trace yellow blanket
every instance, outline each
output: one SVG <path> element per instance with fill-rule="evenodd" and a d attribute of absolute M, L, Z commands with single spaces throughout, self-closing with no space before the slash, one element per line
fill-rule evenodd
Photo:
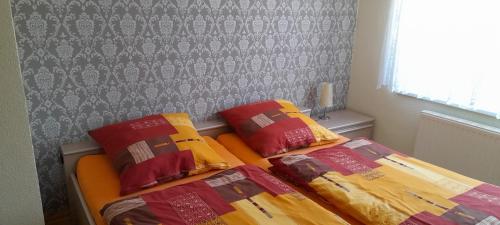
<path fill-rule="evenodd" d="M 269 169 L 276 174 L 315 192 L 345 212 L 367 224 L 500 224 L 500 188 L 464 176 L 402 154 L 369 140 L 359 139 L 338 146 L 322 149 L 311 153 L 273 158 L 268 160 L 274 165 Z"/>

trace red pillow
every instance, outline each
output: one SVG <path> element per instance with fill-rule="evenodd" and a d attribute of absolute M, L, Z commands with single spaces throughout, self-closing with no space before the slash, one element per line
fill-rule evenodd
<path fill-rule="evenodd" d="M 236 107 L 220 112 L 220 114 L 236 132 L 240 138 L 255 151 L 264 157 L 270 156 L 286 152 L 290 150 L 308 146 L 328 143 L 337 140 L 338 136 L 334 133 L 316 123 L 316 122 L 306 115 L 302 114 L 299 109 L 290 102 L 285 100 L 272 100 L 254 103 Z"/>
<path fill-rule="evenodd" d="M 212 149 L 196 131 L 187 114 L 183 113 L 154 115 L 106 126 L 95 130 L 89 131 L 89 135 L 100 144 L 118 172 L 120 173 L 121 195 L 128 194 L 161 183 L 191 175 L 202 173 L 214 169 L 224 169 L 228 167 L 227 162 Z"/>

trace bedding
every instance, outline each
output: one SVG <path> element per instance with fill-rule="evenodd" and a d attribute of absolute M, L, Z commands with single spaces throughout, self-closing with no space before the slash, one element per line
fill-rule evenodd
<path fill-rule="evenodd" d="M 154 115 L 106 126 L 90 131 L 89 135 L 103 148 L 107 156 L 111 159 L 113 166 L 120 174 L 121 194 L 123 195 L 135 192 L 152 186 L 216 169 L 224 169 L 228 167 L 227 162 L 212 149 L 197 132 L 188 115 L 184 113 L 170 113 Z"/>
<path fill-rule="evenodd" d="M 440 224 L 476 224 L 480 225 L 493 224 L 500 224 L 500 187 L 478 181 L 419 160 L 400 153 L 367 139 L 357 139 L 341 145 L 325 148 L 305 154 L 291 155 L 268 159 L 274 165 L 269 169 L 279 176 L 292 181 L 296 184 L 316 193 L 345 212 L 349 213 L 354 217 L 367 224 Z"/>
<path fill-rule="evenodd" d="M 255 151 L 261 155 L 266 157 L 313 145 L 319 145 L 335 141 L 339 138 L 336 134 L 318 124 L 312 119 L 303 113 L 291 102 L 284 100 L 271 100 L 267 101 L 259 102 L 239 106 L 219 112 L 219 113 L 245 142 L 248 145 Z"/>
<path fill-rule="evenodd" d="M 251 149 L 237 134 L 233 133 L 226 133 L 218 136 L 217 141 L 221 144 L 230 152 L 244 162 L 244 163 L 257 166 L 267 171 L 272 165 L 267 159 L 269 158 L 263 157 Z M 337 141 L 327 144 L 319 146 L 310 147 L 299 149 L 290 152 L 279 154 L 272 157 L 299 154 L 305 154 L 322 148 L 335 146 L 349 141 L 349 139 L 338 134 L 339 138 Z"/>
<path fill-rule="evenodd" d="M 272 166 L 267 159 L 255 152 L 240 138 L 236 134 L 232 133 L 228 133 L 217 136 L 217 141 L 225 147 L 225 148 L 242 161 L 247 164 L 257 166 L 267 171 L 268 171 L 268 168 Z M 289 182 L 285 182 L 289 185 L 293 187 L 307 197 L 311 199 L 330 211 L 331 211 L 340 216 L 345 220 L 352 224 L 362 224 L 347 213 L 341 211 L 333 205 L 329 203 L 315 193 L 309 192 L 303 188 L 296 186 Z M 289 152 L 278 155 L 277 156 L 291 155 L 296 154 L 305 154 L 314 151 L 323 147 L 329 147 L 337 145 L 344 143 L 350 139 L 339 135 L 339 139 L 333 143 L 328 144 L 321 146 L 310 147 Z"/>
<path fill-rule="evenodd" d="M 109 225 L 148 224 L 264 224 L 348 224 L 344 220 L 316 204 L 276 178 L 268 174 L 258 167 L 247 165 L 224 171 L 205 179 L 133 197 L 120 200 L 106 205 L 102 208 L 101 213 Z"/>
<path fill-rule="evenodd" d="M 106 223 L 98 211 L 107 203 L 121 199 L 120 194 L 120 182 L 119 175 L 114 169 L 112 164 L 105 154 L 98 154 L 96 155 L 88 155 L 81 158 L 78 162 L 76 168 L 76 173 L 80 189 L 87 205 L 97 225 L 105 225 Z M 245 164 L 231 153 L 225 149 L 222 145 L 210 137 L 203 137 L 207 144 L 228 163 L 229 168 L 240 166 Z M 187 183 L 205 178 L 220 172 L 220 170 L 209 171 L 209 172 L 179 179 L 166 183 L 138 192 L 137 194 L 148 193 L 148 192 L 160 190 L 177 185 Z M 133 194 L 122 197 L 125 198 L 129 197 L 135 194 Z"/>

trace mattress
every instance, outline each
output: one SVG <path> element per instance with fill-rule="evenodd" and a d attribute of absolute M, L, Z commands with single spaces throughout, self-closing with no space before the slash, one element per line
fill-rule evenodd
<path fill-rule="evenodd" d="M 81 158 L 78 163 L 76 169 L 76 173 L 79 185 L 88 207 L 97 225 L 106 225 L 106 223 L 99 212 L 104 205 L 116 200 L 136 195 L 159 190 L 178 185 L 187 183 L 198 180 L 203 179 L 220 172 L 219 170 L 184 178 L 153 187 L 142 191 L 125 196 L 119 196 L 120 188 L 119 174 L 114 169 L 105 154 L 98 154 L 96 155 L 88 155 Z M 231 153 L 215 140 L 209 137 L 204 137 L 208 144 L 221 156 L 228 162 L 231 168 L 243 165 L 245 164 Z"/>
<path fill-rule="evenodd" d="M 247 164 L 257 166 L 269 172 L 268 168 L 272 166 L 267 159 L 261 156 L 255 152 L 239 138 L 237 134 L 233 133 L 228 133 L 218 136 L 217 141 L 223 145 L 229 151 L 236 156 L 242 161 Z M 290 183 L 291 182 L 285 182 L 289 185 L 293 187 L 304 195 L 313 200 L 325 208 L 331 211 L 340 216 L 345 220 L 352 224 L 361 224 L 357 220 L 345 213 L 341 211 L 321 197 L 314 193 L 306 191 L 306 190 Z M 336 142 L 324 145 L 311 147 L 300 149 L 277 155 L 271 157 L 283 156 L 297 154 L 306 154 L 325 147 L 331 147 L 342 144 L 350 140 L 343 136 L 339 135 L 339 138 Z"/>

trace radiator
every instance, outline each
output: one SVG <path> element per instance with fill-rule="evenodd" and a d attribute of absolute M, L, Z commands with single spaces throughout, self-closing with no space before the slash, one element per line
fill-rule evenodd
<path fill-rule="evenodd" d="M 476 179 L 490 183 L 500 185 L 500 129 L 447 115 L 430 111 L 423 111 L 422 110 L 415 145 L 415 157 Z"/>

